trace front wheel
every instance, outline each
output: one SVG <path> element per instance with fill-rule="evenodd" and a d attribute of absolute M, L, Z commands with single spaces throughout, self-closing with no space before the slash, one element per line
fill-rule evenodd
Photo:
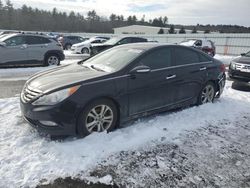
<path fill-rule="evenodd" d="M 83 48 L 81 51 L 82 54 L 89 54 L 89 49 L 87 48 Z"/>
<path fill-rule="evenodd" d="M 206 103 L 210 103 L 214 101 L 216 91 L 215 93 L 215 87 L 213 83 L 212 82 L 208 82 L 202 89 L 199 95 L 198 100 L 198 105 L 204 104 Z"/>
<path fill-rule="evenodd" d="M 77 129 L 79 136 L 86 136 L 94 132 L 101 132 L 105 131 L 109 132 L 113 130 L 116 127 L 118 115 L 116 106 L 111 100 L 105 99 L 100 99 L 93 102 L 86 107 L 80 115 L 78 119 Z"/>

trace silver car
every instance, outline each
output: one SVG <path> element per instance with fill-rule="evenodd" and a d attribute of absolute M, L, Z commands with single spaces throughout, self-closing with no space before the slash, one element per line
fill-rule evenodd
<path fill-rule="evenodd" d="M 22 65 L 20 66 L 29 65 L 43 65 L 47 66 L 52 65 L 59 65 L 61 61 L 65 58 L 61 45 L 56 41 L 47 37 L 42 35 L 32 34 L 23 34 L 20 33 L 16 34 L 10 34 L 0 37 L 0 67 L 15 66 Z"/>

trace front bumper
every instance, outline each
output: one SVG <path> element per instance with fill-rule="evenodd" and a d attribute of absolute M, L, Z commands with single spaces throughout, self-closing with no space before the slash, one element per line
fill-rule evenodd
<path fill-rule="evenodd" d="M 247 72 L 243 72 L 239 70 L 234 70 L 230 68 L 229 69 L 228 74 L 230 78 L 231 79 L 237 81 L 250 82 L 250 71 L 249 73 Z"/>
<path fill-rule="evenodd" d="M 20 103 L 20 105 L 23 118 L 33 127 L 39 131 L 53 136 L 62 135 L 68 136 L 71 135 L 75 136 L 76 134 L 76 122 L 77 116 L 73 113 L 77 110 L 73 109 L 76 107 L 71 106 L 72 109 L 69 109 L 65 108 L 65 104 L 63 104 L 52 106 L 35 106 L 29 103 L 24 103 L 21 98 Z M 56 126 L 47 125 L 42 122 L 52 122 L 56 123 Z"/>

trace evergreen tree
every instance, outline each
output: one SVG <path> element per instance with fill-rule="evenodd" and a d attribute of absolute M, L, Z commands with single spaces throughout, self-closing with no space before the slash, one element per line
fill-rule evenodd
<path fill-rule="evenodd" d="M 176 34 L 175 28 L 174 25 L 171 25 L 169 30 L 169 34 Z"/>
<path fill-rule="evenodd" d="M 162 27 L 158 32 L 158 34 L 164 34 L 164 31 Z"/>
<path fill-rule="evenodd" d="M 197 33 L 197 31 L 196 27 L 193 27 L 191 34 L 192 33 Z"/>
<path fill-rule="evenodd" d="M 186 32 L 184 27 L 182 26 L 180 30 L 179 29 L 179 34 L 185 34 Z"/>

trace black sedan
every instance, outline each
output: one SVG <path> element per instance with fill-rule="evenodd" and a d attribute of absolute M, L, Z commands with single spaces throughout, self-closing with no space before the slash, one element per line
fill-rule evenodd
<path fill-rule="evenodd" d="M 148 40 L 144 38 L 138 37 L 114 37 L 109 40 L 101 44 L 92 44 L 90 48 L 91 52 L 91 55 L 96 55 L 94 54 L 100 53 L 100 52 L 113 47 L 119 45 L 127 44 L 132 43 L 136 43 L 147 42 Z"/>
<path fill-rule="evenodd" d="M 241 54 L 241 57 L 239 57 L 233 60 L 230 64 L 228 73 L 230 78 L 233 80 L 246 82 L 250 82 L 250 52 L 246 53 Z"/>
<path fill-rule="evenodd" d="M 222 93 L 225 83 L 225 66 L 219 61 L 202 52 L 192 48 L 176 45 L 165 45 L 146 43 L 139 43 L 119 46 L 105 51 L 85 61 L 75 64 L 58 67 L 38 74 L 29 79 L 25 85 L 21 94 L 21 108 L 24 119 L 39 130 L 52 135 L 76 135 L 85 136 L 95 132 L 110 131 L 118 127 L 120 123 L 136 118 L 180 107 L 211 102 Z"/>

